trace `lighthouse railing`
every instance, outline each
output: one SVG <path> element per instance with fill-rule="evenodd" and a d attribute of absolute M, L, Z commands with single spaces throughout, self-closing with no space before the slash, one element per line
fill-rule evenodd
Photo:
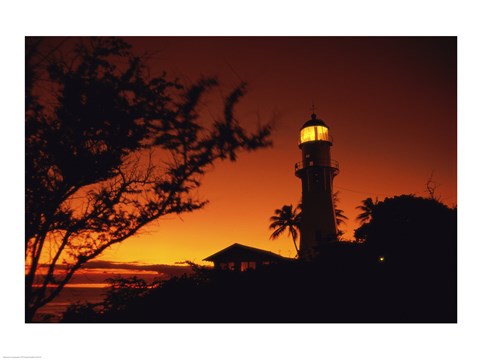
<path fill-rule="evenodd" d="M 339 170 L 339 162 L 335 160 L 329 160 L 331 161 L 325 160 L 320 160 L 313 161 L 315 160 L 311 160 L 307 161 L 302 161 L 295 164 L 295 172 L 297 172 L 307 167 L 326 167 L 333 168 L 337 173 Z"/>

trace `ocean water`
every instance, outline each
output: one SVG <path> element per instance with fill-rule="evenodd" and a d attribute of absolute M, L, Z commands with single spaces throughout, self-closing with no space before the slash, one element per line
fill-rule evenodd
<path fill-rule="evenodd" d="M 161 265 L 165 268 L 163 273 L 153 272 L 147 273 L 143 271 L 138 272 L 124 272 L 120 273 L 103 271 L 99 274 L 97 269 L 90 269 L 91 273 L 85 272 L 77 276 L 76 281 L 64 288 L 57 298 L 37 311 L 34 321 L 41 322 L 58 322 L 61 318 L 64 311 L 73 303 L 84 302 L 97 303 L 103 301 L 109 285 L 106 281 L 106 279 L 118 276 L 127 277 L 135 276 L 144 280 L 149 283 L 156 279 L 166 280 L 174 276 L 179 276 L 192 273 L 191 267 L 170 265 Z"/>
<path fill-rule="evenodd" d="M 57 298 L 40 309 L 38 310 L 35 321 L 48 322 L 58 322 L 61 318 L 63 312 L 67 309 L 70 304 L 78 302 L 87 302 L 94 303 L 103 301 L 107 288 L 97 287 L 65 287 Z M 44 317 L 48 316 L 48 320 Z"/>

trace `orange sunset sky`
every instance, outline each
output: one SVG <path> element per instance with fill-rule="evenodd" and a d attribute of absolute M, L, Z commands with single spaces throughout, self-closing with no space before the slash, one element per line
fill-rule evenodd
<path fill-rule="evenodd" d="M 339 192 L 339 206 L 350 219 L 340 229 L 345 231 L 344 238 L 351 239 L 359 224 L 355 219 L 359 212 L 355 209 L 363 199 L 408 194 L 426 196 L 426 183 L 432 173 L 441 200 L 449 206 L 457 205 L 457 118 L 457 65 L 456 38 L 334 37 L 214 37 L 208 38 L 149 37 L 145 38 L 126 38 L 137 54 L 149 53 L 148 63 L 152 72 L 167 71 L 167 76 L 176 77 L 190 85 L 204 75 L 217 75 L 222 85 L 206 98 L 201 112 L 212 119 L 220 110 L 218 100 L 242 80 L 249 84 L 248 92 L 237 108 L 237 117 L 247 128 L 254 129 L 258 123 L 274 122 L 273 147 L 250 153 L 241 153 L 236 163 L 220 162 L 205 176 L 199 195 L 211 201 L 204 209 L 192 213 L 165 217 L 143 229 L 141 233 L 106 251 L 98 260 L 121 262 L 138 262 L 148 264 L 171 264 L 187 260 L 202 263 L 202 259 L 235 242 L 294 257 L 294 248 L 291 239 L 283 236 L 274 241 L 270 240 L 269 219 L 275 209 L 285 204 L 297 204 L 301 198 L 301 184 L 294 174 L 294 164 L 302 159 L 297 145 L 300 128 L 310 117 L 313 102 L 318 116 L 326 122 L 333 137 L 332 158 L 340 162 L 340 172 L 334 181 L 334 189 Z"/>

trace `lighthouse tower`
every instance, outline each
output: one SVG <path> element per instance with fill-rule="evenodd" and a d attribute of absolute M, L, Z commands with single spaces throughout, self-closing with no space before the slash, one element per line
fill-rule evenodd
<path fill-rule="evenodd" d="M 329 133 L 329 127 L 313 113 L 310 119 L 301 127 L 299 146 L 302 152 L 302 161 L 295 165 L 295 175 L 302 180 L 302 215 L 300 223 L 300 257 L 307 260 L 313 258 L 322 244 L 336 240 L 337 236 L 336 220 L 333 199 L 333 179 L 339 172 L 338 161 L 331 160 L 330 151 L 332 144 L 332 139 Z"/>

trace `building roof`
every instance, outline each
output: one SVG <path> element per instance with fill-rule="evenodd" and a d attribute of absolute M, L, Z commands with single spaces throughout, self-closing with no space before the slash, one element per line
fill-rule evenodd
<path fill-rule="evenodd" d="M 312 114 L 311 117 L 311 119 L 306 122 L 301 128 L 301 130 L 307 127 L 314 126 L 323 126 L 327 128 L 329 128 L 325 123 L 323 120 L 317 118 L 316 115 L 317 114 Z"/>
<path fill-rule="evenodd" d="M 288 258 L 286 258 L 269 251 L 247 246 L 240 244 L 236 243 L 204 259 L 204 261 L 221 262 L 249 261 L 280 261 L 291 260 Z"/>

